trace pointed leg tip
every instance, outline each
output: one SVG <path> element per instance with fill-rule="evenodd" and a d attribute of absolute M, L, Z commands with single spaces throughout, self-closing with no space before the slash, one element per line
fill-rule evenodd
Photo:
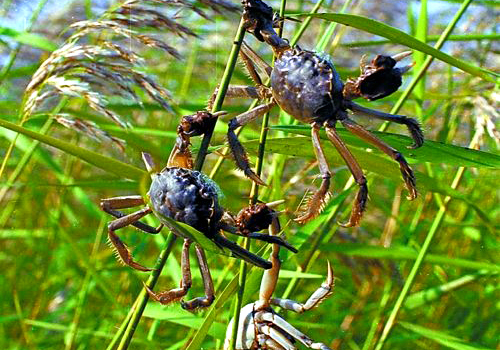
<path fill-rule="evenodd" d="M 259 176 L 252 172 L 252 173 L 247 174 L 247 175 L 252 181 L 261 186 L 263 186 L 268 187 L 268 186 Z"/>
<path fill-rule="evenodd" d="M 405 51 L 398 54 L 391 56 L 394 60 L 398 62 L 399 61 L 411 55 L 412 53 L 412 51 Z"/>
<path fill-rule="evenodd" d="M 356 227 L 360 225 L 359 224 L 360 220 L 354 220 L 354 222 L 351 218 L 350 221 L 346 223 L 342 223 L 338 221 L 337 222 L 338 225 L 344 228 Z"/>
<path fill-rule="evenodd" d="M 326 282 L 329 286 L 333 286 L 334 282 L 334 276 L 333 269 L 329 260 L 327 260 L 327 278 Z"/>

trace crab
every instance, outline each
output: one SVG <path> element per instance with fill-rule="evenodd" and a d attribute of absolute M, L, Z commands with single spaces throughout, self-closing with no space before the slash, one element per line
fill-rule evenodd
<path fill-rule="evenodd" d="M 271 298 L 278 280 L 280 267 L 279 251 L 280 247 L 274 243 L 270 257 L 273 266 L 271 269 L 264 271 L 259 292 L 259 300 L 243 307 L 240 312 L 235 346 L 235 350 L 253 350 L 257 349 L 268 350 L 292 350 L 298 348 L 294 345 L 297 341 L 312 349 L 329 350 L 330 348 L 322 343 L 316 342 L 292 326 L 272 308 L 272 305 L 281 307 L 285 309 L 300 313 L 310 310 L 317 306 L 332 293 L 334 285 L 334 275 L 331 267 L 328 262 L 328 276 L 324 282 L 309 298 L 304 304 L 288 299 Z M 244 213 L 240 212 L 238 216 L 240 221 L 244 221 L 244 226 L 252 222 L 270 223 L 270 233 L 276 236 L 280 231 L 280 226 L 276 213 L 264 204 L 258 204 L 246 209 Z M 227 329 L 224 349 L 229 350 L 234 320 L 231 320 Z M 262 219 L 268 217 L 267 221 Z"/>
<path fill-rule="evenodd" d="M 226 96 L 231 98 L 246 97 L 257 99 L 269 99 L 268 103 L 261 104 L 249 111 L 239 115 L 229 121 L 227 136 L 230 150 L 237 166 L 245 175 L 258 184 L 265 184 L 257 174 L 251 169 L 246 152 L 235 133 L 236 129 L 260 117 L 276 105 L 299 121 L 311 125 L 312 143 L 319 166 L 322 180 L 320 187 L 309 199 L 302 214 L 294 220 L 300 223 L 304 223 L 316 217 L 323 209 L 328 197 L 331 174 L 326 157 L 321 145 L 319 132 L 323 126 L 326 131 L 326 135 L 342 157 L 359 187 L 349 221 L 342 226 L 358 226 L 365 210 L 368 194 L 367 181 L 359 164 L 337 132 L 336 125 L 339 121 L 347 130 L 376 147 L 399 163 L 401 174 L 409 193 L 407 197 L 410 201 L 417 197 L 416 183 L 414 173 L 401 153 L 375 136 L 349 117 L 348 110 L 354 113 L 405 125 L 415 143 L 407 148 L 417 148 L 423 144 L 424 138 L 419 124 L 415 119 L 400 115 L 389 114 L 363 107 L 351 100 L 361 97 L 372 101 L 387 96 L 398 89 L 402 81 L 401 76 L 412 67 L 412 64 L 399 68 L 395 64 L 412 53 L 406 52 L 392 56 L 377 55 L 369 64 L 361 63 L 361 75 L 355 79 L 349 79 L 344 85 L 332 62 L 326 55 L 302 49 L 298 46 L 293 47 L 285 40 L 279 37 L 273 29 L 278 21 L 271 8 L 260 0 L 243 0 L 245 29 L 258 39 L 270 45 L 275 55 L 274 67 L 271 67 L 250 48 L 247 44 L 243 43 L 240 55 L 256 86 L 230 86 Z M 270 87 L 265 86 L 257 71 L 255 65 L 270 78 Z"/>
<path fill-rule="evenodd" d="M 226 238 L 220 233 L 223 231 L 280 245 L 294 252 L 298 251 L 280 237 L 255 232 L 235 226 L 231 215 L 223 209 L 219 202 L 219 189 L 216 183 L 200 172 L 172 165 L 176 163 L 190 164 L 188 148 L 190 131 L 188 127 L 179 130 L 179 138 L 168 166 L 157 172 L 151 156 L 145 152 L 141 155 L 152 180 L 146 199 L 138 195 L 102 199 L 100 205 L 102 210 L 118 218 L 108 224 L 108 238 L 116 251 L 119 259 L 125 264 L 139 271 L 149 271 L 152 270 L 134 261 L 130 251 L 118 236 L 116 230 L 131 225 L 147 233 L 158 234 L 164 225 L 170 228 L 174 234 L 184 239 L 181 261 L 182 279 L 179 287 L 165 292 L 156 293 L 148 289 L 150 296 L 161 303 L 166 304 L 183 298 L 191 286 L 191 276 L 189 254 L 190 247 L 193 242 L 191 237 L 171 225 L 168 218 L 187 224 L 200 232 L 218 246 L 228 249 L 234 256 L 266 270 L 273 266 L 270 262 L 252 253 Z M 194 244 L 202 278 L 204 282 L 205 296 L 181 303 L 182 308 L 190 310 L 211 305 L 214 299 L 214 287 L 203 248 L 196 241 Z M 139 220 L 153 212 L 162 224 L 157 228 L 147 225 Z M 118 209 L 144 206 L 139 210 L 127 215 Z M 212 119 L 215 115 L 205 114 L 199 118 Z"/>

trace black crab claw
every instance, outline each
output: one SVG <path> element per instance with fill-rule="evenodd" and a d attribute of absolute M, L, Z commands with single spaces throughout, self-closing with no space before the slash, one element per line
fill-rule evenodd
<path fill-rule="evenodd" d="M 378 55 L 367 65 L 361 64 L 361 75 L 357 78 L 349 78 L 344 87 L 344 97 L 350 100 L 361 97 L 371 101 L 383 98 L 393 93 L 398 90 L 402 83 L 402 75 L 408 71 L 414 64 L 401 67 L 395 67 L 397 62 L 410 55 L 412 51 L 408 51 L 392 56 Z"/>
<path fill-rule="evenodd" d="M 278 36 L 274 29 L 276 23 L 280 21 L 281 19 L 274 15 L 272 8 L 260 0 L 242 0 L 243 10 L 244 8 L 243 15 L 244 25 L 246 30 L 251 33 L 260 41 L 265 42 L 275 48 L 282 48 L 289 47 L 288 42 Z"/>

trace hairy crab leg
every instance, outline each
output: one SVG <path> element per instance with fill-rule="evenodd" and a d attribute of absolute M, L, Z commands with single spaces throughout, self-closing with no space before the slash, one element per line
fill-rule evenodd
<path fill-rule="evenodd" d="M 110 241 L 118 253 L 119 256 L 123 263 L 135 269 L 142 271 L 151 271 L 151 269 L 143 266 L 139 264 L 134 261 L 130 252 L 128 248 L 119 238 L 114 231 L 135 223 L 143 217 L 153 212 L 148 206 L 138 211 L 124 216 L 113 221 L 108 224 L 108 236 Z"/>
<path fill-rule="evenodd" d="M 409 192 L 408 200 L 412 200 L 417 197 L 416 180 L 413 171 L 409 166 L 404 157 L 401 153 L 376 137 L 357 123 L 347 117 L 346 119 L 341 120 L 341 123 L 351 132 L 355 135 L 372 144 L 386 154 L 399 163 L 402 176 Z"/>
<path fill-rule="evenodd" d="M 238 139 L 235 130 L 239 127 L 251 122 L 269 111 L 275 104 L 274 101 L 266 104 L 260 105 L 249 111 L 239 115 L 229 121 L 227 136 L 231 152 L 234 156 L 237 167 L 243 171 L 245 175 L 258 184 L 266 186 L 265 184 L 255 172 L 251 169 L 246 151 Z"/>
<path fill-rule="evenodd" d="M 318 215 L 322 210 L 328 198 L 328 191 L 330 184 L 331 172 L 330 172 L 328 163 L 320 142 L 319 131 L 321 126 L 314 122 L 311 129 L 312 141 L 314 150 L 318 163 L 322 177 L 322 182 L 320 187 L 307 202 L 306 207 L 306 212 L 301 216 L 294 219 L 296 222 L 305 223 Z"/>
<path fill-rule="evenodd" d="M 190 266 L 189 249 L 192 242 L 188 239 L 184 239 L 181 258 L 181 267 L 182 277 L 180 285 L 180 288 L 170 289 L 172 290 L 157 293 L 148 288 L 146 285 L 144 285 L 148 293 L 152 299 L 161 303 L 162 304 L 168 304 L 172 302 L 180 299 L 186 295 L 192 284 L 192 282 Z"/>
<path fill-rule="evenodd" d="M 121 218 L 127 215 L 122 212 L 114 209 L 118 209 L 129 208 L 139 206 L 145 204 L 144 199 L 139 195 L 133 195 L 131 196 L 125 196 L 101 199 L 100 206 L 101 210 L 117 218 Z M 131 225 L 147 233 L 156 234 L 160 232 L 163 226 L 161 223 L 159 227 L 155 228 L 139 221 L 131 223 Z"/>
<path fill-rule="evenodd" d="M 230 85 L 226 93 L 226 98 L 245 98 L 258 99 L 262 100 L 271 96 L 271 93 L 268 88 L 262 85 L 258 86 L 238 85 Z M 217 86 L 209 100 L 207 104 L 207 109 L 211 111 L 216 95 L 217 97 L 219 87 Z"/>
<path fill-rule="evenodd" d="M 334 286 L 334 275 L 331 266 L 330 262 L 328 260 L 328 267 L 327 265 L 328 274 L 326 279 L 321 285 L 308 299 L 304 304 L 297 302 L 293 300 L 287 299 L 274 298 L 270 300 L 271 304 L 279 306 L 287 310 L 290 310 L 298 313 L 302 313 L 316 307 L 328 297 L 332 294 Z"/>
<path fill-rule="evenodd" d="M 413 140 L 414 140 L 414 144 L 407 147 L 412 149 L 416 148 L 421 147 L 424 142 L 424 136 L 418 121 L 413 118 L 409 118 L 403 115 L 396 115 L 385 113 L 375 110 L 364 107 L 357 104 L 349 100 L 346 107 L 351 110 L 356 114 L 364 114 L 364 115 L 404 125 L 407 127 Z"/>
<path fill-rule="evenodd" d="M 355 200 L 351 215 L 348 223 L 340 225 L 347 227 L 358 226 L 365 208 L 368 194 L 367 181 L 359 164 L 337 133 L 335 127 L 327 125 L 325 128 L 328 137 L 335 147 L 346 163 L 359 187 Z"/>
<path fill-rule="evenodd" d="M 257 78 L 259 80 L 253 79 L 253 75 L 249 70 L 256 72 L 254 64 L 260 69 L 265 72 L 268 79 L 271 75 L 272 67 L 265 61 L 252 49 L 247 45 L 245 41 L 244 41 L 241 48 L 240 54 L 255 83 L 262 84 L 260 77 Z"/>
<path fill-rule="evenodd" d="M 195 244 L 195 249 L 199 265 L 200 272 L 203 280 L 204 286 L 205 296 L 196 298 L 185 302 L 183 300 L 181 303 L 182 308 L 187 310 L 191 310 L 203 307 L 207 307 L 211 305 L 215 298 L 215 293 L 212 279 L 206 258 L 204 251 L 198 244 Z"/>

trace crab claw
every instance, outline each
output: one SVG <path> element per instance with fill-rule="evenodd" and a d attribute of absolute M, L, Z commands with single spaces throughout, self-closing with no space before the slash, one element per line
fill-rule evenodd
<path fill-rule="evenodd" d="M 412 53 L 412 51 L 405 51 L 398 54 L 391 56 L 396 62 L 398 62 L 403 59 L 411 55 Z"/>
<path fill-rule="evenodd" d="M 143 152 L 141 153 L 143 161 L 149 174 L 152 175 L 155 171 L 155 167 L 156 167 L 151 155 L 149 153 Z"/>

